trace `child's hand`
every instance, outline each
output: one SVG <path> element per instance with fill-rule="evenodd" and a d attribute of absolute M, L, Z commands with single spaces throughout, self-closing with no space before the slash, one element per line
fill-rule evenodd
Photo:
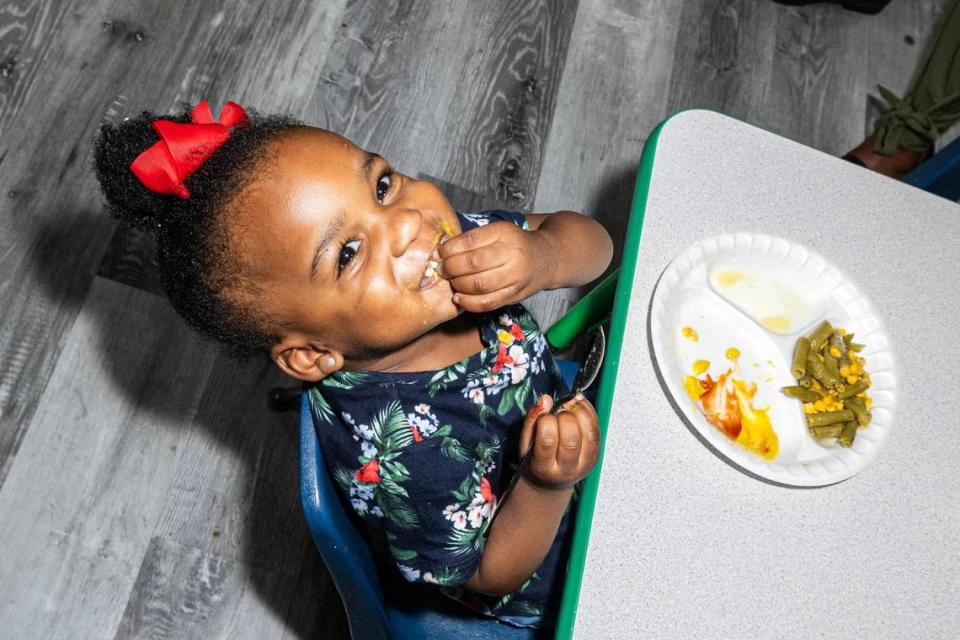
<path fill-rule="evenodd" d="M 532 408 L 528 414 L 521 434 L 520 449 L 521 458 L 532 444 L 534 452 L 525 477 L 537 486 L 549 489 L 562 489 L 570 487 L 587 475 L 593 468 L 598 458 L 600 442 L 597 415 L 591 403 L 581 396 L 567 404 L 565 409 L 555 415 L 550 413 L 554 400 L 548 395 L 542 395 L 539 403 Z"/>
<path fill-rule="evenodd" d="M 554 257 L 548 241 L 538 231 L 527 231 L 507 222 L 496 222 L 470 230 L 448 240 L 436 248 L 441 261 L 441 275 L 449 280 L 454 290 L 454 303 L 467 311 L 476 312 L 488 311 L 520 301 L 549 286 L 555 270 Z"/>

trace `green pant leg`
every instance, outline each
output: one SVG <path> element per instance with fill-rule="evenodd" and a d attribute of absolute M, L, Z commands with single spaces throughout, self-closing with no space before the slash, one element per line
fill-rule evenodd
<path fill-rule="evenodd" d="M 874 151 L 883 155 L 891 155 L 900 147 L 923 153 L 931 151 L 937 138 L 960 118 L 960 0 L 949 13 L 928 59 L 911 92 L 902 99 L 883 87 L 879 87 L 881 95 L 889 103 L 889 108 L 881 116 L 876 126 Z"/>

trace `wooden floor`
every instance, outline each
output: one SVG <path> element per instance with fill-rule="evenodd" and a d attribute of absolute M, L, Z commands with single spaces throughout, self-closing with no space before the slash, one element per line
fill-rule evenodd
<path fill-rule="evenodd" d="M 347 636 L 338 597 L 309 538 L 298 503 L 296 416 L 266 409 L 267 389 L 283 381 L 267 362 L 235 363 L 192 335 L 157 294 L 149 238 L 119 231 L 104 213 L 91 169 L 91 142 L 98 127 L 144 110 L 168 111 L 181 102 L 236 100 L 264 111 L 282 111 L 342 133 L 393 161 L 402 171 L 435 177 L 463 209 L 499 204 L 525 210 L 575 209 L 596 217 L 621 239 L 644 139 L 660 120 L 681 108 L 704 107 L 718 110 L 835 155 L 861 140 L 877 113 L 876 83 L 902 93 L 918 68 L 949 0 L 897 0 L 874 18 L 827 6 L 787 8 L 765 0 L 509 0 L 496 2 L 358 1 L 187 2 L 132 0 L 0 0 L 0 611 L 0 636 L 7 638 L 342 638 Z M 577 291 L 537 295 L 534 313 L 546 324 L 561 314 Z"/>

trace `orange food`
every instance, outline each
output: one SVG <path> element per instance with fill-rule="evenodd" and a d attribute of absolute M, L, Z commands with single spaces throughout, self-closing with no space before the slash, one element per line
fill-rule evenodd
<path fill-rule="evenodd" d="M 779 451 L 779 443 L 768 414 L 769 408 L 756 408 L 751 404 L 757 389 L 755 384 L 733 379 L 733 370 L 729 370 L 714 381 L 709 375 L 699 383 L 706 389 L 700 399 L 707 420 L 746 449 L 763 458 L 770 460 L 775 459 Z"/>

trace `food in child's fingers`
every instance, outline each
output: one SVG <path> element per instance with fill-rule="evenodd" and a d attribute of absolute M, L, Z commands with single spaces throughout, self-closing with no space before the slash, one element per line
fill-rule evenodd
<path fill-rule="evenodd" d="M 440 265 L 439 259 L 432 257 L 428 260 L 422 277 L 420 281 L 419 287 L 422 291 L 435 285 L 441 279 L 439 267 Z M 438 221 L 438 231 L 433 240 L 432 244 L 434 249 L 441 244 L 453 236 L 453 230 L 451 226 L 444 221 Z"/>
<path fill-rule="evenodd" d="M 865 428 L 870 424 L 872 400 L 867 393 L 870 387 L 870 375 L 865 369 L 865 358 L 859 355 L 864 346 L 853 342 L 853 335 L 840 327 L 835 327 L 825 320 L 807 337 L 800 337 L 796 343 L 791 371 L 798 384 L 781 388 L 785 395 L 801 401 L 810 433 L 817 441 L 824 442 L 833 439 L 843 447 L 850 447 L 854 442 L 858 428 Z"/>

